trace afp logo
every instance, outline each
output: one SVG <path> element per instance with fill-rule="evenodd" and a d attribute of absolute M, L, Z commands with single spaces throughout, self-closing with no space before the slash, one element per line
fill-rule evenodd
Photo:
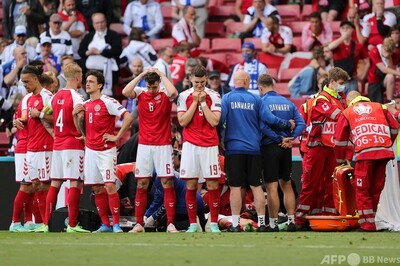
<path fill-rule="evenodd" d="M 361 261 L 361 256 L 356 253 L 352 253 L 347 256 L 345 255 L 325 255 L 320 264 L 323 265 L 323 264 L 328 265 L 346 265 L 355 266 L 359 265 Z"/>

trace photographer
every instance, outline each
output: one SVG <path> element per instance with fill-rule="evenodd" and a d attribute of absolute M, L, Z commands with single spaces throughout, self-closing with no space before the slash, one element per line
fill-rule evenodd
<path fill-rule="evenodd" d="M 198 61 L 197 60 L 193 58 L 189 58 L 186 62 L 185 67 L 185 76 L 183 79 L 183 80 L 178 81 L 175 86 L 178 92 L 179 93 L 180 93 L 192 87 L 192 85 L 190 81 L 190 76 L 192 72 L 192 69 L 198 65 L 199 65 Z"/>

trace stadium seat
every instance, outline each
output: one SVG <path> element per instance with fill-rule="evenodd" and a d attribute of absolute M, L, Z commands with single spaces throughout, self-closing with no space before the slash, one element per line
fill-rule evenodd
<path fill-rule="evenodd" d="M 234 66 L 234 65 L 243 61 L 243 58 L 242 53 L 228 53 L 227 56 L 227 60 L 226 62 L 228 66 Z"/>
<path fill-rule="evenodd" d="M 287 22 L 286 25 L 292 29 L 293 35 L 295 37 L 300 36 L 302 35 L 302 31 L 304 27 L 307 23 L 310 23 L 307 21 L 293 21 L 291 22 Z"/>
<path fill-rule="evenodd" d="M 302 68 L 290 68 L 286 69 L 281 69 L 280 73 L 279 74 L 279 81 L 282 82 L 289 82 L 293 77 L 299 73 Z"/>
<path fill-rule="evenodd" d="M 217 6 L 221 4 L 220 2 L 222 1 L 219 0 L 210 0 L 208 5 L 209 7 L 213 6 Z"/>
<path fill-rule="evenodd" d="M 267 53 L 259 53 L 259 61 L 263 63 L 269 68 L 271 68 L 280 69 L 282 61 L 284 60 L 284 58 L 283 56 L 275 55 Z"/>
<path fill-rule="evenodd" d="M 209 17 L 209 21 L 213 21 L 222 22 L 227 19 L 233 14 L 235 14 L 235 6 L 229 5 L 225 6 L 219 5 L 217 6 L 210 6 L 208 11 Z"/>
<path fill-rule="evenodd" d="M 230 22 L 226 27 L 226 33 L 229 34 L 239 34 L 244 31 L 244 24 L 241 22 Z"/>
<path fill-rule="evenodd" d="M 150 42 L 153 48 L 157 51 L 161 49 L 163 47 L 167 46 L 172 47 L 174 44 L 174 39 L 172 38 L 168 38 L 164 39 L 154 39 Z"/>
<path fill-rule="evenodd" d="M 290 100 L 297 108 L 298 110 L 299 108 L 306 100 L 307 99 L 309 98 L 307 97 L 302 97 L 300 98 L 290 98 Z"/>
<path fill-rule="evenodd" d="M 220 4 L 226 6 L 230 6 L 228 5 L 233 6 L 235 5 L 235 0 L 220 0 Z"/>
<path fill-rule="evenodd" d="M 237 38 L 216 38 L 212 39 L 212 45 L 211 47 L 213 52 L 241 52 L 241 40 Z"/>
<path fill-rule="evenodd" d="M 293 45 L 296 47 L 297 51 L 303 51 L 302 48 L 302 43 L 301 36 L 295 36 L 297 37 L 293 37 Z"/>
<path fill-rule="evenodd" d="M 295 57 L 293 57 L 290 61 L 288 69 L 289 68 L 303 68 L 309 64 L 311 60 L 310 59 Z"/>
<path fill-rule="evenodd" d="M 261 38 L 245 38 L 245 40 L 243 41 L 247 42 L 251 42 L 255 45 L 255 49 L 259 52 L 263 51 L 262 50 L 262 47 Z"/>
<path fill-rule="evenodd" d="M 280 16 L 281 16 L 282 22 L 293 21 L 300 20 L 300 7 L 301 6 L 297 5 L 292 4 L 294 5 L 276 5 L 277 10 Z"/>
<path fill-rule="evenodd" d="M 278 69 L 274 68 L 268 68 L 268 74 L 272 76 L 276 81 L 278 77 Z"/>
<path fill-rule="evenodd" d="M 301 20 L 304 21 L 308 21 L 309 19 L 308 15 L 309 16 L 313 11 L 312 6 L 311 4 L 307 4 L 303 6 L 301 14 Z"/>
<path fill-rule="evenodd" d="M 121 38 L 121 40 L 123 49 L 124 48 L 128 46 L 130 42 L 130 41 L 128 37 L 125 37 Z"/>
<path fill-rule="evenodd" d="M 340 25 L 341 21 L 331 21 L 330 24 L 334 37 L 335 36 L 339 35 L 340 37 Z"/>
<path fill-rule="evenodd" d="M 210 51 L 210 39 L 208 38 L 203 38 L 201 41 L 200 46 L 198 48 L 201 53 L 209 53 Z"/>
<path fill-rule="evenodd" d="M 221 37 L 221 38 L 225 37 L 225 26 L 224 26 L 223 22 L 207 22 L 205 26 L 205 36 L 210 38 Z"/>
<path fill-rule="evenodd" d="M 170 5 L 162 5 L 161 8 L 162 13 L 164 21 L 164 22 L 168 22 L 172 21 L 172 6 Z"/>
<path fill-rule="evenodd" d="M 123 25 L 120 23 L 111 23 L 110 25 L 110 29 L 117 32 L 117 33 L 121 35 L 121 37 L 126 36 L 126 34 L 123 29 Z"/>
<path fill-rule="evenodd" d="M 162 30 L 162 36 L 165 38 L 171 38 L 172 34 L 172 29 L 175 23 L 169 22 L 164 22 L 164 26 Z"/>
<path fill-rule="evenodd" d="M 212 54 L 207 54 L 201 55 L 207 58 L 209 58 L 217 60 L 226 64 L 227 62 L 226 53 L 210 53 Z"/>
<path fill-rule="evenodd" d="M 290 96 L 290 92 L 288 88 L 288 83 L 275 83 L 274 86 L 274 90 L 279 94 L 285 97 L 289 98 Z"/>
<path fill-rule="evenodd" d="M 3 37 L 4 35 L 3 28 L 2 30 L 2 25 L 0 25 L 0 37 Z"/>
<path fill-rule="evenodd" d="M 9 152 L 8 153 L 8 149 L 10 148 L 10 139 L 7 135 L 6 132 L 0 132 L 0 156 L 7 156 Z"/>

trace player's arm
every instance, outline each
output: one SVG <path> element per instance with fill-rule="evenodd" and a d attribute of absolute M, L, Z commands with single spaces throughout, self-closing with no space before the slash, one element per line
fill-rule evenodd
<path fill-rule="evenodd" d="M 170 99 L 174 99 L 178 96 L 178 92 L 173 84 L 163 72 L 159 71 L 160 70 L 156 68 L 152 68 L 148 70 L 151 71 L 153 71 L 157 73 L 161 78 L 162 83 L 163 82 L 165 87 L 167 91 L 167 95 Z"/>
<path fill-rule="evenodd" d="M 86 125 L 84 112 L 84 108 L 82 104 L 78 104 L 74 107 L 73 112 L 74 123 L 78 131 L 82 136 L 86 136 Z"/>
<path fill-rule="evenodd" d="M 202 91 L 199 96 L 199 98 L 200 106 L 207 121 L 212 127 L 214 127 L 218 126 L 220 120 L 221 114 L 221 112 L 212 112 L 206 103 L 206 97 L 207 95 L 205 91 Z M 213 97 L 210 98 L 214 101 Z"/>
<path fill-rule="evenodd" d="M 122 92 L 123 95 L 128 98 L 132 98 L 132 99 L 137 97 L 136 92 L 133 90 L 135 89 L 137 85 L 143 77 L 147 72 L 142 72 L 131 81 L 125 86 Z"/>
<path fill-rule="evenodd" d="M 123 114 L 123 120 L 122 125 L 120 129 L 116 135 L 107 134 L 107 133 L 103 135 L 103 140 L 105 141 L 116 142 L 120 140 L 125 133 L 130 127 L 131 123 L 132 123 L 133 119 L 132 115 L 127 111 Z"/>
<path fill-rule="evenodd" d="M 190 106 L 186 111 L 182 112 L 180 112 L 178 111 L 177 115 L 179 123 L 182 127 L 186 127 L 192 120 L 197 108 L 198 108 L 199 92 L 194 92 L 192 93 L 193 101 Z M 182 106 L 184 103 L 180 102 L 187 100 L 180 97 L 179 96 L 178 102 L 178 106 Z"/>
<path fill-rule="evenodd" d="M 337 107 L 331 104 L 324 96 L 317 98 L 315 102 L 315 106 L 313 110 L 315 110 L 322 115 L 335 121 L 337 121 L 337 120 L 339 116 L 342 112 L 341 112 L 340 108 Z"/>

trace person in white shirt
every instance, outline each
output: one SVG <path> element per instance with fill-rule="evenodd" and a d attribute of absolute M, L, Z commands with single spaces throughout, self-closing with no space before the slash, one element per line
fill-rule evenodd
<path fill-rule="evenodd" d="M 13 51 L 14 51 L 16 47 L 24 47 L 27 53 L 28 58 L 30 61 L 35 59 L 36 55 L 37 55 L 34 47 L 31 46 L 26 43 L 27 35 L 27 30 L 25 26 L 20 25 L 15 27 L 14 34 L 14 42 L 6 46 L 3 52 L 0 57 L 2 63 L 4 63 L 8 62 L 14 58 L 13 55 Z"/>
<path fill-rule="evenodd" d="M 293 35 L 292 31 L 289 27 L 285 26 L 279 25 L 279 20 L 276 16 L 270 15 L 267 19 L 266 29 L 264 28 L 261 39 L 262 45 L 262 51 L 268 53 L 276 53 L 282 55 L 284 55 L 293 51 Z"/>
<path fill-rule="evenodd" d="M 172 17 L 178 20 L 182 17 L 185 6 L 192 6 L 195 10 L 195 24 L 197 31 L 198 29 L 198 34 L 200 38 L 204 38 L 205 34 L 205 24 L 207 23 L 208 15 L 208 0 L 173 0 L 171 1 L 172 9 Z M 182 12 L 182 14 L 178 14 L 178 12 Z"/>
<path fill-rule="evenodd" d="M 129 36 L 131 31 L 133 27 L 141 28 L 143 32 L 147 35 L 149 40 L 156 39 L 158 38 L 162 29 L 164 25 L 162 11 L 159 3 L 152 0 L 141 0 L 137 1 L 134 1 L 128 4 L 125 10 L 124 17 L 123 31 Z"/>
<path fill-rule="evenodd" d="M 197 29 L 195 25 L 195 21 L 196 11 L 194 7 L 190 6 L 185 6 L 182 11 L 183 15 L 182 19 L 177 23 L 173 26 L 172 36 L 177 44 L 185 43 L 189 44 L 190 48 L 194 48 L 199 47 L 201 40 L 200 36 L 197 33 Z"/>
<path fill-rule="evenodd" d="M 171 80 L 171 76 L 170 65 L 172 63 L 174 56 L 174 50 L 170 47 L 164 47 L 159 50 L 159 57 L 155 64 L 154 64 L 153 68 L 156 68 L 166 75 L 169 80 Z"/>

